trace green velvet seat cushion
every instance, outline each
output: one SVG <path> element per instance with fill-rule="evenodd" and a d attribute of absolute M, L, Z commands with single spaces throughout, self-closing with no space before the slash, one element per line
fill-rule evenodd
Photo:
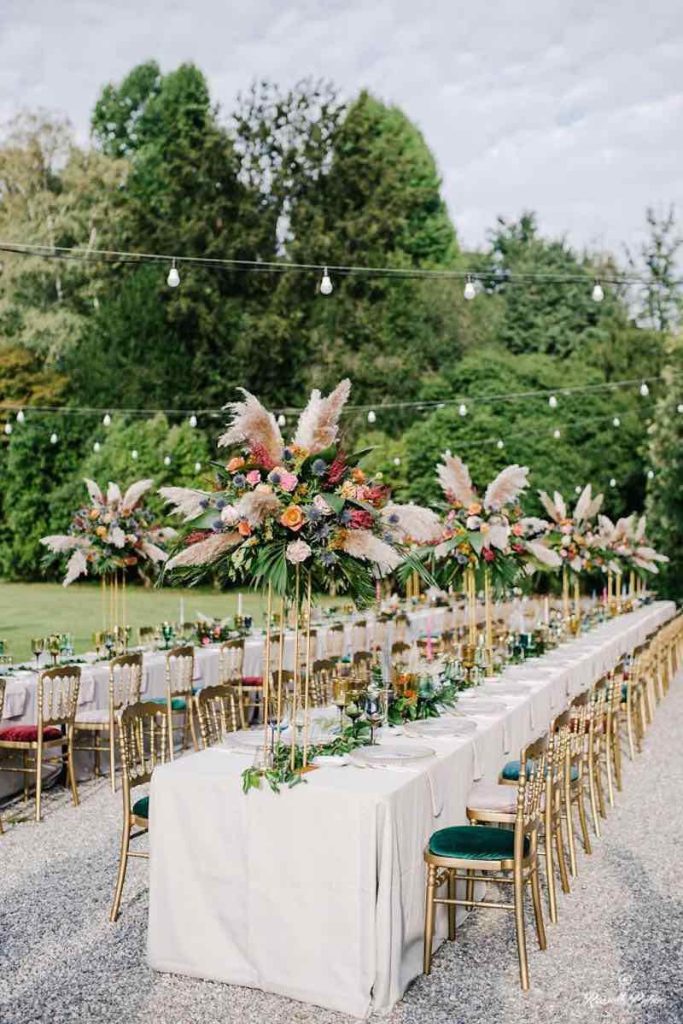
<path fill-rule="evenodd" d="M 132 808 L 132 814 L 147 819 L 149 816 L 149 796 L 145 796 L 136 801 Z"/>
<path fill-rule="evenodd" d="M 622 702 L 626 702 L 628 698 L 628 683 L 623 683 L 621 687 L 621 698 Z"/>
<path fill-rule="evenodd" d="M 520 760 L 512 760 L 505 765 L 501 773 L 501 777 L 509 781 L 518 781 L 520 769 Z M 576 766 L 572 766 L 570 772 L 570 777 L 572 782 L 577 781 L 579 776 L 578 769 Z M 533 762 L 529 761 L 526 765 L 526 770 L 527 778 L 529 778 L 531 773 Z"/>
<path fill-rule="evenodd" d="M 514 832 L 508 829 L 485 826 L 456 826 L 437 831 L 430 837 L 429 850 L 434 856 L 474 860 L 511 860 L 514 856 Z M 524 855 L 528 854 L 529 840 L 525 838 Z"/>
<path fill-rule="evenodd" d="M 172 697 L 171 704 L 172 711 L 181 711 L 186 709 L 186 699 L 183 697 Z M 151 698 L 149 702 L 167 706 L 167 697 L 158 697 L 156 698 Z M 193 688 L 193 694 L 197 693 L 199 688 Z"/>

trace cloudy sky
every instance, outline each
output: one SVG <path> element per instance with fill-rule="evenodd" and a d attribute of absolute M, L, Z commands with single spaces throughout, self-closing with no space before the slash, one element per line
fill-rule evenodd
<path fill-rule="evenodd" d="M 673 201 L 683 214 L 683 8 L 679 0 L 488 0 L 425 0 L 149 0 L 0 0 L 0 121 L 25 108 L 41 107 L 66 113 L 85 140 L 90 109 L 104 80 L 118 80 L 136 63 L 155 56 L 166 70 L 189 59 L 206 72 L 215 96 L 226 109 L 254 77 L 266 77 L 287 85 L 308 74 L 331 78 L 349 98 L 365 85 L 385 100 L 399 104 L 421 128 L 438 161 L 446 197 L 463 243 L 474 246 L 484 239 L 497 214 L 513 217 L 526 208 L 537 209 L 545 232 L 566 235 L 577 246 L 617 247 L 637 242 L 647 204 L 663 209 Z"/>

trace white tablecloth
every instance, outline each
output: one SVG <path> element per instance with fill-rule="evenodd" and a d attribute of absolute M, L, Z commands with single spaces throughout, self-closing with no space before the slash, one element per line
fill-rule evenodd
<path fill-rule="evenodd" d="M 421 970 L 425 878 L 423 850 L 429 835 L 438 828 L 466 822 L 465 807 L 472 782 L 479 777 L 493 782 L 506 759 L 547 728 L 550 718 L 675 613 L 673 603 L 660 602 L 611 621 L 530 663 L 510 669 L 504 676 L 528 683 L 520 696 L 506 697 L 507 707 L 496 716 L 478 716 L 475 738 L 429 740 L 437 755 L 416 772 L 325 767 L 308 774 L 306 783 L 276 795 L 264 790 L 242 795 L 239 775 L 250 759 L 215 747 L 158 768 L 151 784 L 149 963 L 158 970 L 256 987 L 360 1017 L 372 1010 L 390 1009 Z M 439 920 L 437 935 L 443 939 L 444 920 Z"/>

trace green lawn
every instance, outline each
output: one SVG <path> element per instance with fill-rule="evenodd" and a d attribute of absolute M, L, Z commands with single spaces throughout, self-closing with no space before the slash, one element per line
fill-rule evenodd
<path fill-rule="evenodd" d="M 77 653 L 93 649 L 93 633 L 102 628 L 100 591 L 96 583 L 76 583 L 65 589 L 60 584 L 38 583 L 6 583 L 0 581 L 0 638 L 5 640 L 15 663 L 31 658 L 30 641 L 32 637 L 56 633 L 72 633 Z M 147 589 L 135 586 L 127 589 L 127 623 L 133 627 L 135 638 L 137 627 L 144 625 L 154 626 L 164 621 L 178 621 L 180 617 L 180 602 L 184 602 L 185 621 L 193 621 L 199 613 L 222 618 L 234 614 L 237 607 L 237 591 L 219 593 L 211 589 Z M 257 623 L 261 621 L 263 604 L 260 595 L 245 591 L 243 595 L 243 614 L 251 614 Z"/>

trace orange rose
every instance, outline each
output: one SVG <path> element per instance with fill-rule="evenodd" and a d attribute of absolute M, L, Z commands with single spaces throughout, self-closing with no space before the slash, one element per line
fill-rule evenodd
<path fill-rule="evenodd" d="M 89 514 L 90 519 L 94 520 L 98 518 L 99 518 L 100 513 L 99 509 L 95 508 L 91 508 Z"/>
<path fill-rule="evenodd" d="M 304 513 L 300 506 L 296 505 L 290 505 L 283 513 L 280 519 L 280 523 L 287 528 L 294 531 L 298 531 L 303 527 L 305 520 Z"/>
<path fill-rule="evenodd" d="M 481 513 L 482 507 L 480 503 L 474 502 L 468 506 L 467 510 L 469 515 L 477 515 Z"/>
<path fill-rule="evenodd" d="M 354 482 L 360 484 L 364 483 L 366 479 L 366 476 L 363 470 L 357 467 L 352 470 L 351 475 Z"/>
<path fill-rule="evenodd" d="M 107 528 L 104 526 L 100 526 L 96 528 L 96 533 L 98 537 L 102 538 L 106 537 L 107 533 Z"/>
<path fill-rule="evenodd" d="M 239 522 L 237 529 L 240 535 L 244 537 L 249 537 L 251 534 L 251 526 L 245 519 Z"/>
<path fill-rule="evenodd" d="M 232 458 L 228 463 L 226 468 L 228 472 L 232 473 L 236 473 L 237 471 L 245 466 L 245 458 L 237 456 Z"/>

